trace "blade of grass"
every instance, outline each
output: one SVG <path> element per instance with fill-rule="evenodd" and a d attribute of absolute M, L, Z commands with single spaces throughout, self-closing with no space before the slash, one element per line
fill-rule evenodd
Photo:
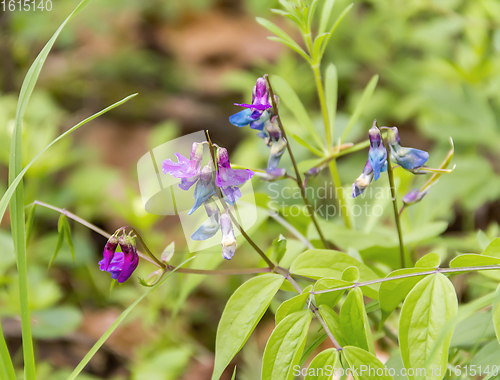
<path fill-rule="evenodd" d="M 26 238 L 24 204 L 24 191 L 22 182 L 20 182 L 12 196 L 10 204 L 11 218 L 11 230 L 17 262 L 19 289 L 24 366 L 25 380 L 35 380 L 35 364 L 28 298 L 27 260 L 26 255 Z M 28 71 L 21 88 L 17 106 L 9 160 L 9 186 L 13 182 L 22 170 L 22 123 L 25 111 L 43 65 L 55 41 L 67 22 L 91 0 L 83 0 L 60 26 L 39 54 Z"/>
<path fill-rule="evenodd" d="M 81 372 L 84 368 L 89 362 L 95 354 L 120 324 L 137 305 L 148 295 L 157 288 L 179 268 L 194 258 L 193 256 L 182 263 L 169 273 L 160 281 L 154 286 L 150 288 L 125 310 L 106 331 L 85 356 L 75 369 L 69 376 L 66 380 L 74 380 Z"/>
<path fill-rule="evenodd" d="M 138 94 L 133 94 L 95 114 L 84 120 L 71 128 L 56 138 L 31 160 L 17 176 L 12 182 L 7 190 L 2 197 L 0 201 L 0 221 L 4 215 L 9 202 L 17 186 L 20 182 L 27 171 L 31 166 L 46 150 L 52 146 L 57 142 L 77 129 L 96 118 L 103 114 L 124 103 L 137 95 Z"/>
<path fill-rule="evenodd" d="M 16 380 L 15 372 L 11 358 L 8 349 L 3 333 L 2 327 L 0 322 L 0 378 L 8 380 Z"/>

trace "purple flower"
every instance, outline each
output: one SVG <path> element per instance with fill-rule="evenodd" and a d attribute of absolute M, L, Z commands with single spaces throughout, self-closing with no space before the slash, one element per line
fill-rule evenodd
<path fill-rule="evenodd" d="M 110 246 L 106 245 L 104 253 L 104 258 L 99 262 L 101 271 L 106 271 L 111 274 L 113 279 L 115 279 L 120 283 L 122 283 L 129 279 L 133 272 L 137 267 L 139 262 L 139 258 L 135 244 L 134 238 L 127 236 L 121 236 L 118 238 L 118 242 L 123 252 L 115 252 L 117 246 L 113 244 L 117 236 L 112 236 L 113 239 Z"/>
<path fill-rule="evenodd" d="M 103 254 L 103 258 L 100 262 L 99 260 L 100 269 L 101 271 L 105 271 L 108 267 L 115 254 L 117 246 L 118 246 L 118 240 L 117 236 L 113 235 L 108 239 L 108 240 L 105 246 Z"/>
<path fill-rule="evenodd" d="M 358 196 L 363 193 L 363 192 L 370 184 L 374 176 L 372 167 L 369 160 L 368 160 L 364 168 L 362 173 L 356 180 L 353 184 L 352 187 L 353 192 L 352 193 L 352 198 L 356 198 Z"/>
<path fill-rule="evenodd" d="M 282 168 L 277 168 L 273 170 L 267 170 L 264 172 L 255 172 L 255 175 L 261 179 L 262 180 L 271 182 L 274 181 L 284 178 L 286 178 L 286 169 Z"/>
<path fill-rule="evenodd" d="M 221 242 L 222 248 L 222 254 L 223 258 L 227 260 L 231 260 L 234 255 L 235 251 L 237 247 L 237 242 L 235 237 L 232 223 L 231 218 L 228 212 L 224 212 L 221 216 L 221 222 L 220 220 L 222 234 L 222 238 Z"/>
<path fill-rule="evenodd" d="M 221 188 L 225 196 L 227 202 L 232 205 L 241 197 L 241 192 L 238 187 L 242 185 L 253 176 L 254 172 L 247 169 L 236 170 L 232 169 L 230 164 L 227 149 L 219 147 L 217 151 L 217 163 L 218 167 L 216 179 L 216 185 Z"/>
<path fill-rule="evenodd" d="M 391 158 L 398 164 L 402 167 L 407 170 L 412 171 L 423 166 L 427 161 L 429 157 L 428 152 L 421 150 L 413 148 L 403 147 L 400 144 L 400 139 L 398 129 L 397 127 L 390 128 L 386 127 L 388 133 L 387 136 L 387 140 L 390 146 L 391 152 Z"/>
<path fill-rule="evenodd" d="M 178 162 L 174 162 L 169 159 L 164 160 L 162 164 L 162 169 L 163 173 L 172 175 L 176 178 L 181 178 L 181 183 L 179 187 L 184 190 L 188 190 L 196 181 L 200 172 L 202 157 L 203 159 L 203 144 L 201 143 L 194 142 L 191 150 L 190 159 L 188 159 L 179 153 L 174 153 L 178 160 Z"/>
<path fill-rule="evenodd" d="M 272 108 L 272 106 L 269 102 L 269 90 L 267 86 L 266 78 L 262 77 L 258 78 L 256 84 L 253 89 L 252 100 L 252 104 L 241 104 L 235 103 L 235 105 L 243 107 L 252 110 L 251 117 L 254 121 L 255 120 L 259 119 L 264 111 L 268 109 Z"/>
<path fill-rule="evenodd" d="M 375 182 L 380 177 L 380 173 L 387 170 L 387 152 L 382 141 L 380 131 L 377 126 L 375 120 L 372 127 L 369 131 L 370 146 L 369 153 L 369 162 L 373 170 L 374 178 Z"/>
<path fill-rule="evenodd" d="M 422 191 L 418 189 L 414 189 L 410 192 L 404 196 L 403 195 L 402 202 L 406 205 L 411 205 L 421 201 L 428 192 L 430 188 L 431 187 L 429 187 Z"/>
<path fill-rule="evenodd" d="M 271 171 L 277 168 L 281 158 L 285 151 L 287 147 L 287 141 L 283 137 L 280 129 L 276 122 L 276 116 L 274 116 L 266 123 L 266 127 L 267 135 L 265 138 L 267 145 L 271 147 L 270 155 L 268 161 L 267 170 Z"/>
<path fill-rule="evenodd" d="M 236 105 L 247 108 L 246 109 L 235 114 L 230 117 L 229 120 L 234 126 L 243 127 L 249 124 L 252 129 L 256 129 L 262 131 L 265 123 L 271 116 L 268 110 L 273 107 L 269 102 L 269 91 L 266 80 L 262 77 L 257 79 L 256 87 L 254 85 L 252 100 L 252 104 L 242 104 L 234 103 Z"/>

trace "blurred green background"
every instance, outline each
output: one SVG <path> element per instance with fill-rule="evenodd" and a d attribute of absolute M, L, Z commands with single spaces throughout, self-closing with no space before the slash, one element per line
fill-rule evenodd
<path fill-rule="evenodd" d="M 123 225 L 135 226 L 157 253 L 174 240 L 180 261 L 186 245 L 177 217 L 159 217 L 145 213 L 138 189 L 136 163 L 147 150 L 183 134 L 208 128 L 214 141 L 232 151 L 232 161 L 252 168 L 266 167 L 268 152 L 261 140 L 248 128 L 239 129 L 228 123 L 228 117 L 239 110 L 232 103 L 249 100 L 257 76 L 278 74 L 287 80 L 300 97 L 315 121 L 321 122 L 312 73 L 302 59 L 279 44 L 265 38 L 270 34 L 255 21 L 255 16 L 269 17 L 298 40 L 295 30 L 267 10 L 280 7 L 277 1 L 257 0 L 134 0 L 96 0 L 72 21 L 62 33 L 42 71 L 23 126 L 25 164 L 61 132 L 94 113 L 136 91 L 140 95 L 64 139 L 34 164 L 25 177 L 26 197 L 65 208 L 110 232 Z M 422 203 L 407 212 L 405 224 L 439 223 L 441 230 L 428 236 L 415 255 L 437 250 L 445 260 L 457 252 L 479 252 L 489 240 L 498 235 L 500 215 L 500 3 L 496 0 L 377 0 L 357 1 L 330 41 L 324 60 L 336 64 L 339 76 L 338 124 L 345 123 L 371 76 L 380 74 L 378 86 L 349 141 L 363 141 L 374 118 L 382 125 L 399 126 L 403 144 L 431 151 L 430 165 L 438 165 L 449 149 L 449 136 L 455 141 L 454 173 L 444 176 Z M 66 246 L 60 252 L 52 268 L 46 270 L 57 240 L 57 212 L 36 208 L 35 231 L 28 245 L 31 304 L 38 359 L 38 379 L 62 379 L 126 306 L 144 291 L 135 279 L 110 291 L 110 278 L 97 267 L 105 239 L 71 222 L 77 252 L 74 263 Z M 230 293 L 246 278 L 176 276 L 143 302 L 92 361 L 82 379 L 210 379 L 217 322 Z M 18 93 L 24 76 L 37 54 L 77 1 L 53 0 L 52 12 L 0 12 L 0 191 L 6 190 L 9 147 Z M 15 263 L 7 217 L 0 228 L 0 311 L 7 340 L 19 367 L 22 361 Z M 262 350 L 275 322 L 269 313 L 238 357 L 239 379 L 259 379 Z M 338 160 L 343 183 L 348 187 L 360 173 L 366 159 L 366 150 Z M 265 248 L 284 230 L 271 219 L 257 227 L 251 235 Z M 255 267 L 259 260 L 245 244 L 225 267 Z M 464 300 L 490 290 L 497 282 L 481 279 L 458 291 Z M 197 267 L 214 267 L 221 261 L 218 249 L 198 260 Z M 308 151 L 291 141 L 300 161 L 311 158 Z M 143 262 L 138 271 L 143 278 L 155 268 Z M 411 189 L 410 179 L 401 174 L 402 191 Z M 337 16 L 349 2 L 338 0 L 334 6 Z M 267 185 L 254 179 L 253 185 L 265 193 Z M 285 120 L 297 130 L 283 109 Z M 288 157 L 283 158 L 283 167 L 289 167 Z M 392 221 L 390 211 L 383 216 Z"/>

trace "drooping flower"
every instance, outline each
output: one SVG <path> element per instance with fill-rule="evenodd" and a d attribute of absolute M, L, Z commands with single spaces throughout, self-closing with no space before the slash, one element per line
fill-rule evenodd
<path fill-rule="evenodd" d="M 380 132 L 376 124 L 376 120 L 375 120 L 372 127 L 369 131 L 370 146 L 369 153 L 369 162 L 373 170 L 374 180 L 378 180 L 381 172 L 385 172 L 387 169 L 387 152 L 384 146 Z"/>
<path fill-rule="evenodd" d="M 179 187 L 184 190 L 188 190 L 196 181 L 200 173 L 201 163 L 203 156 L 203 143 L 193 142 L 190 155 L 190 159 L 188 159 L 179 153 L 174 153 L 178 160 L 178 162 L 174 162 L 169 159 L 164 160 L 162 164 L 162 169 L 163 173 L 172 175 L 176 178 L 181 178 L 181 183 Z"/>
<path fill-rule="evenodd" d="M 271 171 L 277 168 L 281 158 L 285 151 L 287 147 L 287 141 L 283 137 L 280 129 L 276 122 L 276 115 L 269 120 L 266 124 L 267 137 L 265 139 L 268 146 L 270 146 L 270 155 L 268 161 L 267 170 Z"/>
<path fill-rule="evenodd" d="M 194 191 L 194 195 L 195 201 L 191 209 L 187 214 L 190 215 L 199 208 L 202 204 L 208 200 L 214 195 L 216 194 L 216 190 L 213 179 L 214 167 L 213 162 L 210 160 L 209 164 L 205 165 L 201 171 L 200 175 Z"/>
<path fill-rule="evenodd" d="M 363 193 L 363 192 L 370 184 L 374 176 L 373 170 L 369 159 L 364 168 L 362 173 L 356 180 L 352 186 L 352 198 L 356 198 L 358 196 Z"/>
<path fill-rule="evenodd" d="M 221 242 L 222 248 L 222 254 L 223 258 L 227 260 L 231 260 L 234 255 L 235 251 L 237 247 L 237 243 L 234 232 L 232 223 L 231 218 L 228 212 L 224 212 L 221 216 L 220 225 L 221 223 L 222 238 Z"/>
<path fill-rule="evenodd" d="M 406 205 L 411 205 L 421 201 L 428 192 L 430 188 L 430 187 L 422 191 L 418 189 L 414 189 L 410 192 L 404 196 L 403 195 L 402 202 Z"/>
<path fill-rule="evenodd" d="M 118 238 L 116 235 L 112 235 L 108 240 L 105 246 L 103 254 L 103 258 L 100 262 L 99 260 L 100 269 L 101 271 L 105 271 L 108 267 L 115 254 L 117 246 L 118 246 Z"/>
<path fill-rule="evenodd" d="M 218 231 L 220 227 L 220 212 L 218 207 L 214 200 L 209 200 L 204 203 L 205 209 L 209 218 L 192 234 L 191 238 L 198 241 L 207 239 L 215 235 Z"/>
<path fill-rule="evenodd" d="M 118 238 L 118 242 L 123 252 L 115 252 L 117 245 L 114 245 L 114 240 L 116 237 L 115 235 L 110 246 L 106 245 L 104 253 L 104 258 L 99 262 L 101 270 L 110 273 L 113 279 L 115 279 L 120 283 L 122 283 L 129 279 L 132 274 L 137 267 L 139 262 L 139 258 L 136 247 L 134 238 L 129 236 L 121 236 Z M 106 251 L 108 247 L 110 250 Z M 108 260 L 111 256 L 111 260 Z"/>
<path fill-rule="evenodd" d="M 400 144 L 400 139 L 398 129 L 397 127 L 384 127 L 387 131 L 387 140 L 390 146 L 391 154 L 391 159 L 399 165 L 405 169 L 412 171 L 423 166 L 427 161 L 429 157 L 428 152 L 421 150 L 413 148 L 403 147 Z"/>
<path fill-rule="evenodd" d="M 227 202 L 232 205 L 241 197 L 241 192 L 239 188 L 242 185 L 254 175 L 254 172 L 248 169 L 232 169 L 230 164 L 227 149 L 219 147 L 217 150 L 217 163 L 218 167 L 216 179 L 216 185 L 221 189 L 225 196 Z"/>
<path fill-rule="evenodd" d="M 255 175 L 261 179 L 262 180 L 272 182 L 286 177 L 286 169 L 282 168 L 277 168 L 273 170 L 268 170 L 264 172 L 255 172 Z"/>
<path fill-rule="evenodd" d="M 238 106 L 245 107 L 246 109 L 235 114 L 230 117 L 229 120 L 234 126 L 243 127 L 249 124 L 252 129 L 262 130 L 266 121 L 270 119 L 270 113 L 268 110 L 273 107 L 269 102 L 269 91 L 265 77 L 257 78 L 257 82 L 253 89 L 252 100 L 252 104 L 242 104 L 234 103 Z"/>

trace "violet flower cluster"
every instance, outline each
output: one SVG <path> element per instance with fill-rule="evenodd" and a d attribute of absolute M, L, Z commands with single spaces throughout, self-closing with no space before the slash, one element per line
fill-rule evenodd
<path fill-rule="evenodd" d="M 278 168 L 279 162 L 287 147 L 287 142 L 283 136 L 277 121 L 278 116 L 273 114 L 273 108 L 270 102 L 270 92 L 265 77 L 257 78 L 257 82 L 253 89 L 252 104 L 244 104 L 234 103 L 238 106 L 244 107 L 245 109 L 231 116 L 229 120 L 232 124 L 238 127 L 244 127 L 248 125 L 252 128 L 259 131 L 258 136 L 264 139 L 268 147 L 270 147 L 270 153 L 266 173 L 262 178 L 266 180 L 273 180 L 281 178 L 286 175 L 286 170 L 282 168 Z M 275 96 L 276 103 L 280 100 Z"/>
<path fill-rule="evenodd" d="M 128 280 L 137 267 L 139 262 L 139 257 L 137 251 L 134 237 L 127 235 L 118 236 L 118 233 L 124 229 L 119 229 L 109 239 L 105 246 L 103 254 L 103 258 L 99 263 L 101 271 L 105 271 L 111 274 L 112 278 L 122 283 Z M 120 246 L 122 252 L 117 252 L 118 245 Z"/>
<path fill-rule="evenodd" d="M 369 150 L 368 159 L 362 173 L 352 185 L 352 197 L 355 198 L 361 194 L 370 184 L 373 180 L 377 181 L 381 173 L 387 171 L 387 151 L 382 140 L 381 131 L 377 126 L 376 119 L 369 131 L 370 146 Z M 391 161 L 405 169 L 415 174 L 425 173 L 427 168 L 425 165 L 430 155 L 425 151 L 413 148 L 406 147 L 402 147 L 397 127 L 382 127 L 381 129 L 387 130 L 386 140 L 389 147 Z M 425 194 L 421 195 L 415 193 L 407 194 L 407 200 L 414 202 L 421 200 Z"/>
<path fill-rule="evenodd" d="M 194 213 L 202 204 L 209 218 L 190 236 L 194 240 L 205 240 L 215 235 L 220 229 L 222 233 L 222 255 L 227 261 L 232 258 L 236 249 L 236 240 L 232 222 L 228 210 L 221 213 L 215 200 L 217 196 L 217 189 L 220 189 L 226 203 L 232 206 L 242 196 L 240 187 L 253 176 L 254 172 L 247 169 L 236 170 L 231 168 L 228 152 L 225 148 L 214 145 L 217 167 L 216 171 L 212 160 L 202 168 L 203 150 L 207 142 L 199 143 L 195 142 L 192 146 L 189 160 L 180 153 L 175 153 L 178 163 L 168 159 L 162 162 L 162 172 L 181 179 L 180 188 L 186 191 L 196 184 L 194 192 L 194 203 L 188 215 Z"/>

